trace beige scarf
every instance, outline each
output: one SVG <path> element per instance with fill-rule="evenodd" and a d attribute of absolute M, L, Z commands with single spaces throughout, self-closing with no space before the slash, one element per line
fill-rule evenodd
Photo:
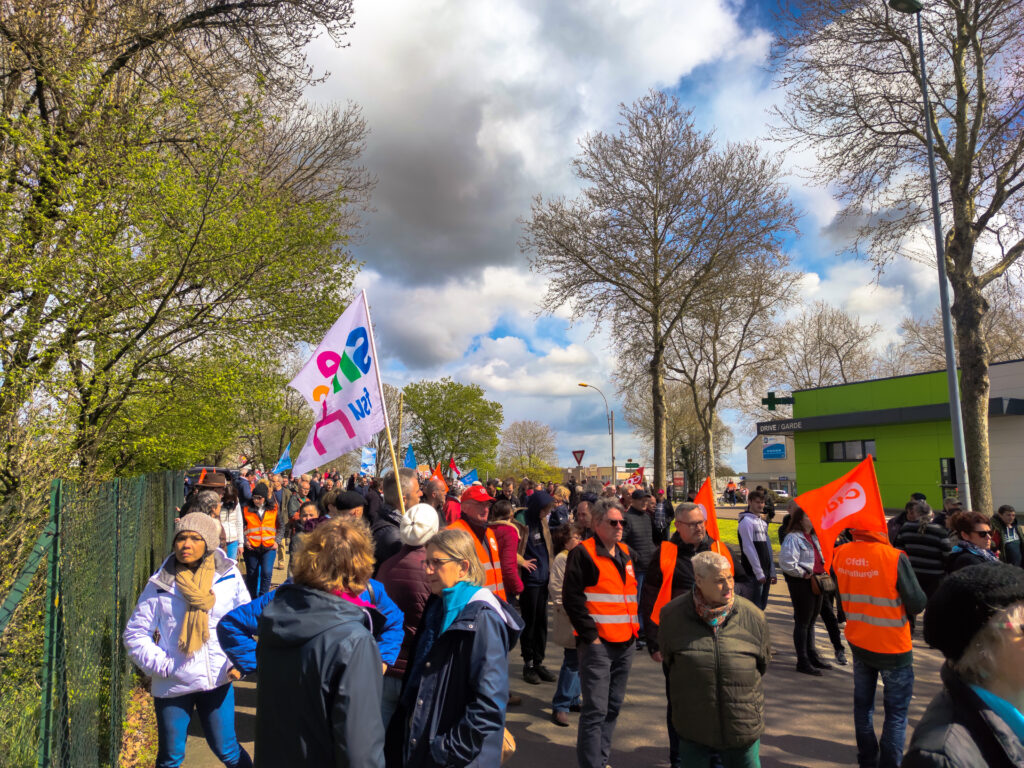
<path fill-rule="evenodd" d="M 209 610 L 215 605 L 215 597 L 212 591 L 212 587 L 215 574 L 214 556 L 206 556 L 195 570 L 179 562 L 175 561 L 175 582 L 179 593 L 185 600 L 188 606 L 179 637 L 178 647 L 186 656 L 190 656 L 209 640 Z"/>

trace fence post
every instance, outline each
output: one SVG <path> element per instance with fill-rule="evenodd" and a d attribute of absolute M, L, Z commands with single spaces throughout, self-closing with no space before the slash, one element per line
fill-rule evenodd
<path fill-rule="evenodd" d="M 53 707 L 53 690 L 60 635 L 60 616 L 62 608 L 59 604 L 60 584 L 60 553 L 61 531 L 60 524 L 61 502 L 61 479 L 55 479 L 51 484 L 49 513 L 50 523 L 55 531 L 49 551 L 46 589 L 44 654 L 40 727 L 38 753 L 38 768 L 48 768 L 51 763 Z"/>
<path fill-rule="evenodd" d="M 120 749 L 119 736 L 120 727 L 119 706 L 121 691 L 121 672 L 119 632 L 121 592 L 120 581 L 122 525 L 121 504 L 121 479 L 117 478 L 114 483 L 115 534 L 114 541 L 113 581 L 114 589 L 111 624 L 112 645 L 111 652 L 110 705 L 110 716 L 108 726 L 110 737 L 110 766 L 116 766 Z"/>

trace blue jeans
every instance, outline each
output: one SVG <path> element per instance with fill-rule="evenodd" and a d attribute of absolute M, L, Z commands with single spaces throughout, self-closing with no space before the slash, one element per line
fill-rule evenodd
<path fill-rule="evenodd" d="M 251 768 L 253 764 L 249 756 L 238 742 L 235 731 L 235 712 L 233 686 L 229 683 L 209 691 L 196 692 L 168 698 L 154 697 L 158 734 L 157 768 L 177 768 L 184 761 L 187 736 L 192 710 L 196 708 L 204 735 L 212 751 L 229 768 Z"/>
<path fill-rule="evenodd" d="M 760 768 L 759 751 L 759 739 L 746 748 L 714 750 L 709 747 L 685 739 L 679 738 L 679 761 L 678 765 L 682 768 L 707 768 L 712 765 L 716 768 Z"/>
<path fill-rule="evenodd" d="M 264 551 L 245 549 L 243 554 L 246 570 L 246 584 L 252 600 L 270 591 L 276 550 L 268 550 Z"/>
<path fill-rule="evenodd" d="M 571 704 L 580 705 L 581 686 L 579 674 L 578 653 L 575 648 L 565 648 L 555 692 L 552 702 L 552 707 L 555 712 L 561 711 L 565 712 L 569 711 Z"/>
<path fill-rule="evenodd" d="M 861 768 L 898 768 L 902 760 L 908 719 L 908 710 L 913 690 L 914 675 L 912 665 L 891 669 L 877 670 L 854 657 L 853 669 L 854 677 L 854 722 L 858 753 L 858 762 Z M 880 675 L 883 682 L 884 723 L 880 740 L 876 738 L 873 721 L 877 680 Z"/>
<path fill-rule="evenodd" d="M 227 557 L 231 560 L 236 560 L 238 551 L 239 545 L 237 541 L 236 541 L 226 543 L 226 549 L 225 549 Z"/>

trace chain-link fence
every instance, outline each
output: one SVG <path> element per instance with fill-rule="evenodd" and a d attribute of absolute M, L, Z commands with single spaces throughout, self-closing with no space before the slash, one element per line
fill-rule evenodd
<path fill-rule="evenodd" d="M 35 565 L 31 555 L 19 579 L 21 592 L 14 588 L 5 603 L 19 606 L 17 612 L 0 616 L 12 619 L 23 607 L 28 610 L 27 619 L 39 618 L 38 626 L 23 619 L 21 629 L 42 634 L 42 658 L 24 660 L 29 665 L 36 664 L 38 706 L 20 718 L 12 716 L 27 739 L 35 730 L 36 750 L 31 760 L 23 742 L 10 744 L 0 756 L 0 764 L 14 766 L 59 766 L 73 768 L 116 766 L 132 668 L 120 639 L 122 630 L 147 579 L 170 550 L 175 510 L 182 502 L 183 474 L 166 472 L 90 486 L 55 481 L 50 492 L 50 521 L 32 555 L 40 555 Z M 12 680 L 19 659 L 7 652 L 15 644 L 18 621 L 0 634 L 0 669 L 6 682 L 10 670 Z M 22 682 L 28 677 L 20 669 Z"/>

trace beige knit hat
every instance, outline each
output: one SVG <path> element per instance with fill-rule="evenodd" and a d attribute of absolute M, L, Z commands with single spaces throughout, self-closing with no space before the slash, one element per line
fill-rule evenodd
<path fill-rule="evenodd" d="M 206 544 L 208 554 L 219 548 L 220 538 L 220 523 L 214 518 L 200 512 L 194 512 L 185 515 L 175 522 L 175 538 L 182 532 L 188 531 L 198 533 L 203 539 Z"/>

